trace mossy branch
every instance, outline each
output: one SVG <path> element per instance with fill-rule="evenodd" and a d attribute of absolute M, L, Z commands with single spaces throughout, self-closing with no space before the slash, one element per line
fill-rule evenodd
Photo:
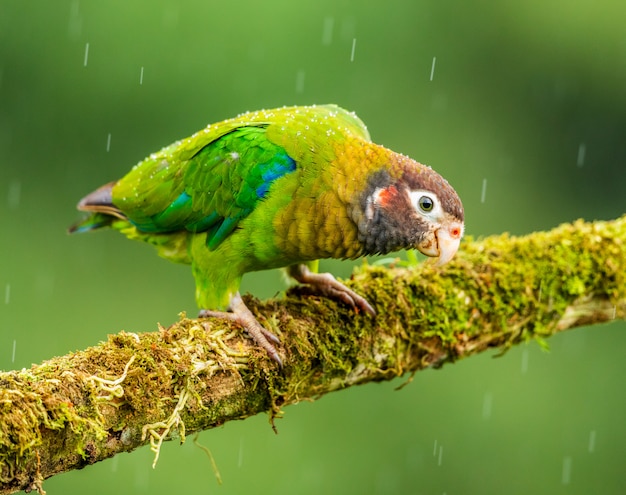
<path fill-rule="evenodd" d="M 57 473 L 76 469 L 148 443 L 157 451 L 162 441 L 267 411 L 275 418 L 283 406 L 360 383 L 392 379 L 405 373 L 448 363 L 492 347 L 503 349 L 530 339 L 544 339 L 557 332 L 575 327 L 626 317 L 626 216 L 614 221 L 589 223 L 580 221 L 523 237 L 496 236 L 477 241 L 465 240 L 457 257 L 442 269 L 426 263 L 406 268 L 364 266 L 349 282 L 378 309 L 377 319 L 356 314 L 336 303 L 291 290 L 285 299 L 266 302 L 248 301 L 250 307 L 281 339 L 285 367 L 281 370 L 236 329 L 221 321 L 182 318 L 178 323 L 154 332 L 138 334 L 123 332 L 90 349 L 49 360 L 28 370 L 0 373 L 0 494 L 42 488 L 43 480 Z"/>

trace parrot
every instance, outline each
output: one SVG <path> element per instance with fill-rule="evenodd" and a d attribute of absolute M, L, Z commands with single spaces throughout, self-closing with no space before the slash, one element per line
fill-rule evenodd
<path fill-rule="evenodd" d="M 136 165 L 122 178 L 104 185 L 81 199 L 76 208 L 90 215 L 69 228 L 70 232 L 83 232 L 109 227 L 132 239 L 153 244 L 159 255 L 172 261 L 191 265 L 200 317 L 217 317 L 233 322 L 244 330 L 281 368 L 284 362 L 277 350 L 281 340 L 261 324 L 243 301 L 239 291 L 242 278 L 248 272 L 282 267 L 297 282 L 310 285 L 321 296 L 333 298 L 357 311 L 375 316 L 376 312 L 366 299 L 327 273 L 317 273 L 319 259 L 350 259 L 414 248 L 442 265 L 456 254 L 465 228 L 463 204 L 453 187 L 430 167 L 372 142 L 366 126 L 355 114 L 333 104 L 285 107 L 245 113 L 205 128 L 154 153 Z"/>

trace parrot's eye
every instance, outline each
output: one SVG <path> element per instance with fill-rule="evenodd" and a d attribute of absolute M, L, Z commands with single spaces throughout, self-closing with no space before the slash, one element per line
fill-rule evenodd
<path fill-rule="evenodd" d="M 434 206 L 434 202 L 433 199 L 428 196 L 421 196 L 418 201 L 418 204 L 421 210 L 425 212 L 429 212 L 433 210 Z"/>
<path fill-rule="evenodd" d="M 439 220 L 442 214 L 443 214 L 441 205 L 436 194 L 431 191 L 423 189 L 424 190 L 414 190 L 409 192 L 411 203 L 414 209 L 418 214 L 426 217 L 434 221 Z"/>

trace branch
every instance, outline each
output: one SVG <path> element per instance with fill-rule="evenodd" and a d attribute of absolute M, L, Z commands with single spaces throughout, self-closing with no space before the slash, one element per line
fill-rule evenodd
<path fill-rule="evenodd" d="M 496 236 L 477 241 L 466 240 L 456 258 L 442 269 L 425 262 L 406 268 L 397 267 L 363 266 L 350 283 L 378 309 L 377 319 L 355 314 L 335 302 L 305 295 L 300 288 L 289 291 L 285 300 L 262 303 L 248 299 L 249 306 L 282 341 L 285 365 L 282 371 L 235 328 L 222 321 L 181 318 L 179 322 L 155 332 L 138 334 L 123 332 L 94 347 L 35 365 L 29 370 L 0 372 L 0 494 L 36 489 L 43 493 L 42 481 L 55 474 L 79 468 L 149 443 L 157 454 L 162 441 L 219 425 L 269 410 L 272 419 L 280 414 L 280 407 L 353 385 L 384 380 L 465 357 L 493 347 L 504 351 L 512 345 L 532 339 L 542 340 L 559 331 L 626 317 L 626 215 L 615 221 L 565 224 L 549 232 L 539 232 L 524 237 Z"/>

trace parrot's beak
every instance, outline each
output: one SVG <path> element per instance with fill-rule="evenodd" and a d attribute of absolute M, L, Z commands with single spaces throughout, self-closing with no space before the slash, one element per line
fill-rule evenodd
<path fill-rule="evenodd" d="M 419 251 L 424 255 L 439 258 L 433 263 L 439 267 L 450 261 L 454 256 L 458 250 L 463 233 L 464 227 L 462 223 L 455 221 L 441 227 L 432 233 L 429 239 L 418 246 Z"/>
<path fill-rule="evenodd" d="M 460 241 L 462 237 L 464 228 L 463 224 L 458 222 L 453 222 L 449 225 L 438 229 L 435 234 L 437 238 L 438 252 L 438 259 L 435 264 L 439 266 L 444 265 L 452 259 L 456 253 L 459 247 Z"/>

